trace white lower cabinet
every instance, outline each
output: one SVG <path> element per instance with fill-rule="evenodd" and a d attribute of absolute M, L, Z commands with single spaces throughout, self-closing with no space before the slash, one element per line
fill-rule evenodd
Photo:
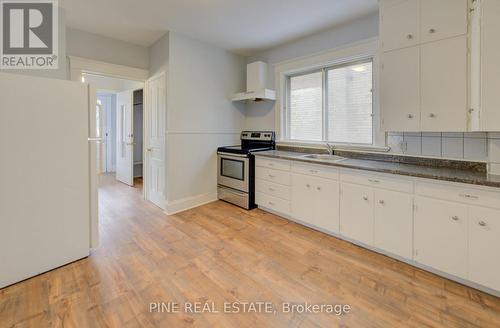
<path fill-rule="evenodd" d="M 500 211 L 484 208 L 470 206 L 469 211 L 469 280 L 496 290 L 500 290 Z"/>
<path fill-rule="evenodd" d="M 314 204 L 313 206 L 314 201 L 313 197 L 312 188 L 311 177 L 305 175 L 293 173 L 291 178 L 292 182 L 291 195 L 291 212 L 293 217 L 301 221 L 312 224 L 313 218 Z"/>
<path fill-rule="evenodd" d="M 416 197 L 415 201 L 416 205 L 416 212 L 414 226 L 414 236 L 415 260 L 422 264 L 453 275 L 462 278 L 467 279 L 467 269 L 468 219 L 467 215 L 468 209 L 467 205 L 423 197 Z"/>
<path fill-rule="evenodd" d="M 259 206 L 294 218 L 312 226 L 383 251 L 436 270 L 500 292 L 500 193 L 497 189 L 426 180 L 416 180 L 389 174 L 375 174 L 363 171 L 336 168 L 329 166 L 266 159 L 257 163 L 256 202 Z"/>
<path fill-rule="evenodd" d="M 372 188 L 348 183 L 342 183 L 341 188 L 340 221 L 340 233 L 347 237 L 361 242 L 368 245 L 373 245 L 374 212 L 373 211 L 374 192 Z"/>
<path fill-rule="evenodd" d="M 375 190 L 374 231 L 374 246 L 383 250 L 408 259 L 412 259 L 413 235 L 413 195 L 403 193 L 384 190 Z"/>
<path fill-rule="evenodd" d="M 304 222 L 326 230 L 331 232 L 338 233 L 339 227 L 339 186 L 338 181 L 294 173 L 292 175 L 291 208 L 292 216 L 297 219 Z"/>

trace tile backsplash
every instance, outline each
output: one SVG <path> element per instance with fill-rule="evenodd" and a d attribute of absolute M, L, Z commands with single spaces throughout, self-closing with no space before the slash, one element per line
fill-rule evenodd
<path fill-rule="evenodd" d="M 387 145 L 391 148 L 390 152 L 398 154 L 404 154 L 422 156 L 429 156 L 446 158 L 489 161 L 489 151 L 497 152 L 497 148 L 491 146 L 498 146 L 498 154 L 491 154 L 500 164 L 500 133 L 472 132 L 474 133 L 425 133 L 389 132 L 387 135 Z"/>

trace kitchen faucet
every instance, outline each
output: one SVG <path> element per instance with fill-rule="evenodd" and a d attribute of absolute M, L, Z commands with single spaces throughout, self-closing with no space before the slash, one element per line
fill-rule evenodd
<path fill-rule="evenodd" d="M 328 143 L 326 143 L 326 145 L 329 155 L 333 155 L 334 153 L 334 147 L 336 147 L 332 144 Z"/>

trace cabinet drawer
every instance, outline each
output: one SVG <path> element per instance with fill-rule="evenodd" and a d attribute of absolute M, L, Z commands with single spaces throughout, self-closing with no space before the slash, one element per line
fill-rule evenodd
<path fill-rule="evenodd" d="M 347 182 L 364 185 L 391 190 L 409 193 L 413 193 L 413 182 L 408 180 L 403 179 L 385 175 L 379 175 L 362 173 L 351 171 L 341 171 L 341 179 L 343 182 Z"/>
<path fill-rule="evenodd" d="M 290 187 L 288 186 L 282 185 L 268 181 L 260 179 L 256 179 L 256 192 L 263 193 L 286 200 L 290 200 Z"/>
<path fill-rule="evenodd" d="M 285 171 L 275 170 L 277 169 L 271 169 L 263 167 L 256 167 L 256 178 L 280 184 L 289 186 L 290 184 L 290 173 Z"/>
<path fill-rule="evenodd" d="M 256 204 L 260 207 L 262 207 L 267 208 L 280 213 L 286 214 L 288 215 L 290 211 L 290 202 L 279 198 L 275 197 L 259 192 L 257 192 L 255 196 L 256 201 Z"/>
<path fill-rule="evenodd" d="M 275 169 L 280 170 L 289 171 L 291 166 L 290 161 L 282 160 L 270 159 L 257 157 L 256 160 L 256 166 L 259 167 L 263 167 Z"/>
<path fill-rule="evenodd" d="M 323 165 L 308 164 L 304 163 L 294 162 L 293 161 L 291 169 L 292 172 L 306 175 L 322 177 L 324 178 L 338 180 L 339 176 L 339 169 L 337 168 L 327 166 Z"/>
<path fill-rule="evenodd" d="M 461 185 L 454 185 L 442 184 L 427 182 L 417 182 L 416 187 L 416 194 L 424 196 L 436 198 L 474 205 L 491 207 L 496 208 L 500 208 L 500 191 L 492 191 L 473 188 L 468 188 Z"/>

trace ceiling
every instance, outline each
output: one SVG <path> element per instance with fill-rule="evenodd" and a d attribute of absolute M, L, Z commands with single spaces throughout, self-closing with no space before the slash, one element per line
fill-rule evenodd
<path fill-rule="evenodd" d="M 377 11 L 377 0 L 60 0 L 60 4 L 66 9 L 66 26 L 144 46 L 150 46 L 167 31 L 174 31 L 215 45 L 243 55 L 247 55 L 315 33 Z"/>

